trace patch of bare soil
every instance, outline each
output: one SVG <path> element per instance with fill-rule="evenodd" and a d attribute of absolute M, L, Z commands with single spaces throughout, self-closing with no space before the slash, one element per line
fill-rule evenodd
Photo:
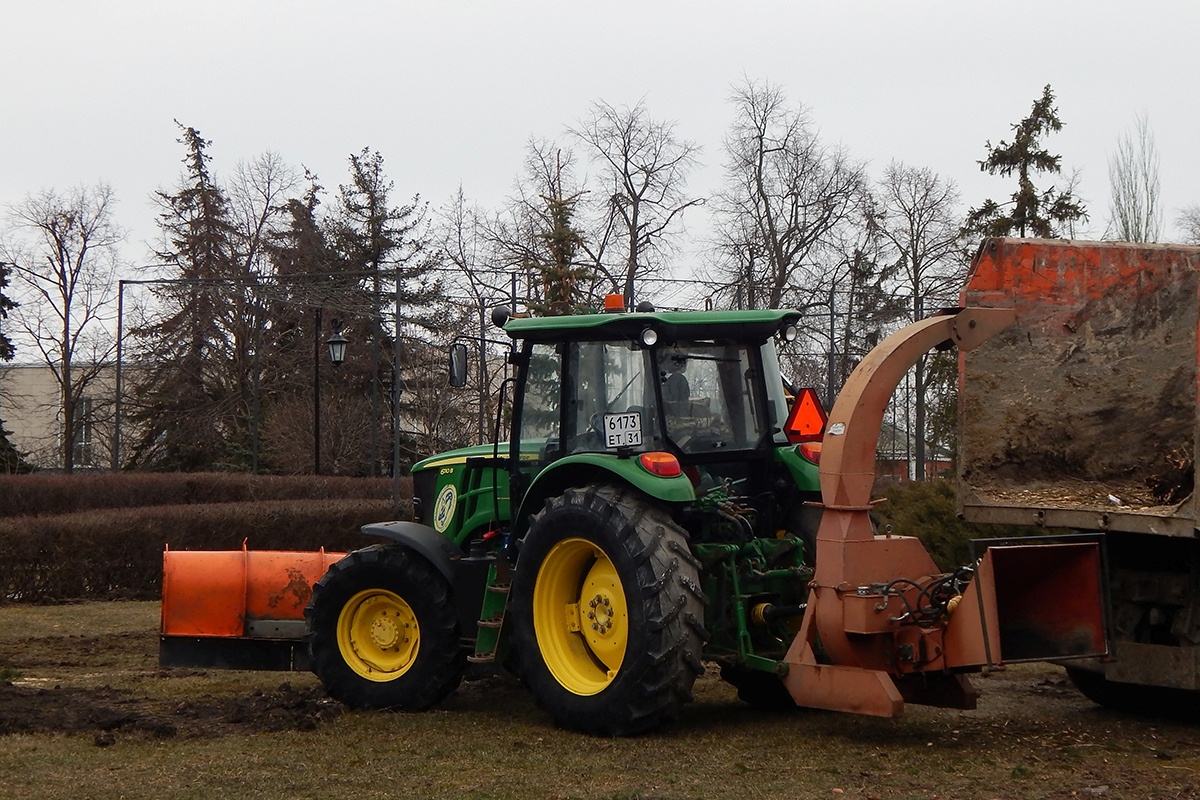
<path fill-rule="evenodd" d="M 96 745 L 113 744 L 118 733 L 151 737 L 219 737 L 231 732 L 274 732 L 286 730 L 313 730 L 321 722 L 341 714 L 342 706 L 326 697 L 319 689 L 297 689 L 285 682 L 272 691 L 257 691 L 245 697 L 203 696 L 182 701 L 148 698 L 129 691 L 110 687 L 87 688 L 58 686 L 51 688 L 23 686 L 0 682 L 0 735 L 18 733 L 73 733 L 94 734 Z"/>

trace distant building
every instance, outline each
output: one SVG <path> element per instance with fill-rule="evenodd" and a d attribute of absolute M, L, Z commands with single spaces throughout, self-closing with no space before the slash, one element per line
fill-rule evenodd
<path fill-rule="evenodd" d="M 0 419 L 11 434 L 10 440 L 31 465 L 44 469 L 63 469 L 62 444 L 64 433 L 59 386 L 49 367 L 44 364 L 0 364 Z M 77 408 L 75 447 L 73 461 L 75 469 L 106 468 L 110 466 L 113 435 L 113 413 L 115 394 L 115 367 L 104 367 L 88 389 Z"/>
<path fill-rule="evenodd" d="M 885 421 L 881 426 L 876 455 L 876 480 L 906 483 L 913 479 L 928 480 L 945 475 L 953 469 L 953 463 L 949 453 L 940 448 L 932 448 L 927 445 L 922 477 L 919 471 L 920 466 L 911 462 L 914 455 L 910 434 L 906 431 Z"/>

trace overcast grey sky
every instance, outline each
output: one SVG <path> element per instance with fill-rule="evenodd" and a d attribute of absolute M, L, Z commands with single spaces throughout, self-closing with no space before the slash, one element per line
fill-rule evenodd
<path fill-rule="evenodd" d="M 89 2 L 1 0 L 0 207 L 43 188 L 108 181 L 117 192 L 119 221 L 132 232 L 122 255 L 133 263 L 149 258 L 143 241 L 154 234 L 153 191 L 174 186 L 182 166 L 175 118 L 213 140 L 214 169 L 221 174 L 269 149 L 315 172 L 329 191 L 345 180 L 347 155 L 369 146 L 382 152 L 399 201 L 417 193 L 438 207 L 461 185 L 470 200 L 498 206 L 518 173 L 529 136 L 554 138 L 586 114 L 594 99 L 625 106 L 644 100 L 652 117 L 676 121 L 678 135 L 704 147 L 689 191 L 709 195 L 721 182 L 721 140 L 731 118 L 730 86 L 746 78 L 779 83 L 793 102 L 808 105 L 826 140 L 841 142 L 877 176 L 891 159 L 930 168 L 957 183 L 966 206 L 1011 193 L 1011 182 L 979 173 L 985 141 L 1005 138 L 1049 82 L 1066 128 L 1047 141 L 1067 171 L 1081 170 L 1080 192 L 1090 207 L 1090 233 L 1102 234 L 1108 207 L 1107 158 L 1140 112 L 1147 115 L 1161 155 L 1162 196 L 1169 235 L 1179 208 L 1200 203 L 1200 103 L 1197 98 L 1200 4 L 1191 0 L 1032 2 L 917 2 L 910 0 L 826 2 L 531 2 L 331 2 L 230 0 Z M 702 210 L 687 220 L 693 230 L 705 228 Z"/>

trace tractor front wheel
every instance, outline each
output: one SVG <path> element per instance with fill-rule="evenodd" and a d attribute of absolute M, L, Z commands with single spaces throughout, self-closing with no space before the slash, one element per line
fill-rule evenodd
<path fill-rule="evenodd" d="M 513 584 L 512 609 L 516 650 L 523 676 L 540 704 L 560 727 L 606 737 L 644 732 L 677 715 L 702 667 L 700 656 L 705 635 L 698 563 L 690 553 L 686 533 L 662 510 L 634 493 L 612 487 L 572 489 L 549 501 L 535 518 L 521 548 Z"/>
<path fill-rule="evenodd" d="M 459 643 L 459 626 L 449 583 L 430 563 L 410 550 L 396 545 L 377 545 L 352 552 L 331 567 L 314 588 L 312 599 L 306 609 L 307 633 L 313 672 L 320 678 L 330 696 L 355 709 L 380 708 L 422 710 L 435 704 L 459 686 L 465 667 L 465 652 Z"/>

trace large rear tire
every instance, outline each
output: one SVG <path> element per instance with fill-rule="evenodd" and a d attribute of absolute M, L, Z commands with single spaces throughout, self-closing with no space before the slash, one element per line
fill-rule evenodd
<path fill-rule="evenodd" d="M 689 699 L 696 676 L 702 672 L 703 604 L 698 563 L 688 549 L 687 534 L 663 511 L 635 493 L 611 487 L 569 490 L 546 503 L 523 541 L 513 583 L 514 641 L 523 676 L 540 704 L 560 727 L 601 736 L 629 735 L 647 731 L 675 717 Z"/>
<path fill-rule="evenodd" d="M 320 678 L 330 696 L 355 709 L 391 708 L 416 711 L 436 704 L 459 685 L 466 665 L 466 653 L 460 644 L 458 619 L 449 583 L 432 565 L 409 549 L 395 545 L 377 545 L 352 552 L 331 567 L 314 587 L 313 596 L 305 612 L 313 672 Z"/>

